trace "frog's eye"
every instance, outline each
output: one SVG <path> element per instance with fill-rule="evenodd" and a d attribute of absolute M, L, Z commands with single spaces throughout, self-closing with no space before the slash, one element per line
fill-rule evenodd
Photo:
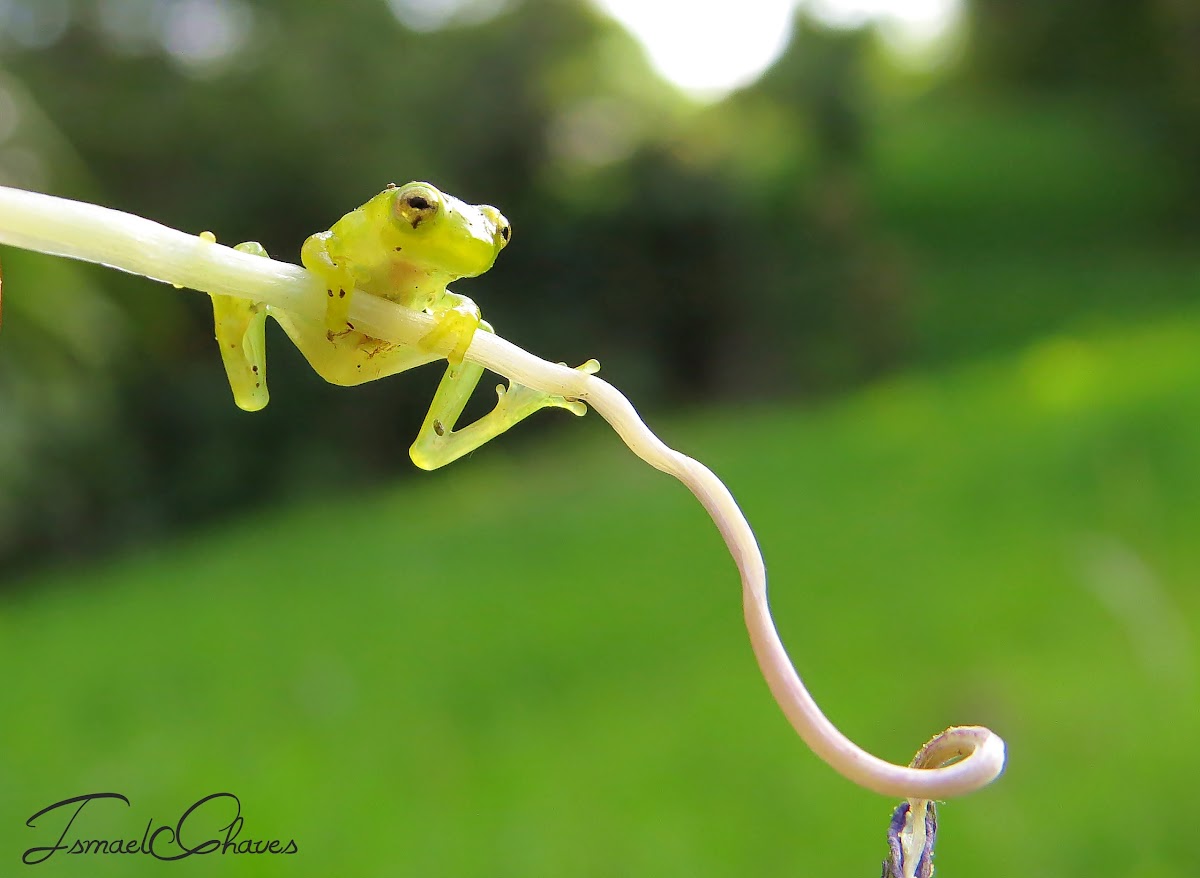
<path fill-rule="evenodd" d="M 493 226 L 496 243 L 499 249 L 503 249 L 507 244 L 511 237 L 511 226 L 509 222 L 498 209 L 489 205 L 483 205 L 480 209 L 483 214 L 490 220 Z"/>
<path fill-rule="evenodd" d="M 442 201 L 440 193 L 432 187 L 424 184 L 412 184 L 398 190 L 394 203 L 394 212 L 397 218 L 407 223 L 414 229 L 418 228 L 421 224 L 434 218 L 442 208 Z"/>

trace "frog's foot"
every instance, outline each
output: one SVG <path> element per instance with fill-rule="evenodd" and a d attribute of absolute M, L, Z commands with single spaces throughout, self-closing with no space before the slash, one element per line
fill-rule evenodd
<path fill-rule="evenodd" d="M 559 395 L 547 393 L 510 381 L 509 387 L 497 386 L 498 401 L 497 410 L 505 412 L 519 420 L 542 408 L 555 407 L 566 409 L 578 417 L 587 413 L 587 405 L 580 400 Z M 596 359 L 590 359 L 575 369 L 587 375 L 596 374 L 601 367 Z M 565 362 L 557 365 L 566 366 Z"/>
<path fill-rule="evenodd" d="M 483 367 L 471 360 L 447 368 L 419 435 L 409 451 L 414 463 L 424 469 L 436 469 L 472 451 L 542 408 L 551 407 L 565 408 L 577 415 L 585 414 L 587 408 L 581 401 L 539 391 L 522 385 L 510 383 L 509 388 L 497 387 L 498 401 L 493 410 L 478 420 L 460 429 L 454 429 L 468 398 L 482 375 Z M 590 360 L 577 369 L 586 374 L 594 374 L 599 368 L 598 362 Z"/>
<path fill-rule="evenodd" d="M 325 328 L 330 340 L 348 331 L 350 303 L 356 284 L 355 276 L 344 261 L 335 260 L 329 250 L 331 234 L 325 231 L 309 237 L 301 247 L 301 260 L 303 265 L 318 276 L 325 285 L 326 301 Z"/>
<path fill-rule="evenodd" d="M 445 312 L 438 317 L 436 326 L 417 342 L 422 350 L 444 354 L 452 366 L 462 363 L 476 331 L 481 325 L 479 314 L 470 309 L 455 308 Z"/>
<path fill-rule="evenodd" d="M 267 308 L 263 304 L 236 297 L 214 294 L 212 298 L 214 310 L 215 334 L 236 404 L 245 411 L 257 411 L 265 407 L 269 399 L 265 374 L 265 323 Z M 246 242 L 233 248 L 241 252 L 266 257 L 266 250 L 256 242 Z M 215 242 L 215 236 L 207 232 L 200 235 L 205 241 Z"/>

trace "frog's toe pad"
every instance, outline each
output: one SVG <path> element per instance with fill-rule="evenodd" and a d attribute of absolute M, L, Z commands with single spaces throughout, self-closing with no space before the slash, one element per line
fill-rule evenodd
<path fill-rule="evenodd" d="M 579 366 L 574 367 L 574 371 L 580 372 L 586 375 L 592 375 L 597 374 L 601 367 L 598 360 L 592 358 Z M 567 368 L 567 363 L 560 361 L 556 364 Z"/>

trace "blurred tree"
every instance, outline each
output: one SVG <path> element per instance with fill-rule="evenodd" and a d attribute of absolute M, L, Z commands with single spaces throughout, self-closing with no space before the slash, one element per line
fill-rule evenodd
<path fill-rule="evenodd" d="M 1153 0 L 1139 4 L 1118 0 L 1065 0 L 1049 4 L 1037 0 L 967 0 L 971 38 L 968 66 L 976 82 L 1028 91 L 1086 93 L 1112 102 L 1121 109 L 1129 123 L 1158 142 L 1182 183 L 1176 203 L 1178 213 L 1200 222 L 1200 166 L 1194 158 L 1200 153 L 1200 5 L 1192 0 Z"/>
<path fill-rule="evenodd" d="M 786 53 L 760 81 L 716 104 L 657 121 L 628 159 L 591 168 L 578 164 L 553 192 L 551 218 L 573 231 L 566 239 L 549 228 L 539 230 L 539 241 L 552 240 L 553 265 L 538 273 L 542 278 L 568 278 L 574 297 L 584 302 L 571 309 L 593 349 L 622 386 L 691 400 L 822 391 L 845 386 L 897 363 L 904 347 L 906 294 L 893 247 L 879 237 L 858 177 L 868 119 L 862 71 L 867 35 L 827 30 L 799 16 Z"/>
<path fill-rule="evenodd" d="M 0 339 L 0 526 L 0 559 L 26 551 L 58 554 L 97 548 L 118 521 L 125 531 L 144 510 L 124 502 L 125 492 L 140 470 L 130 455 L 132 433 L 117 415 L 123 362 L 139 343 L 131 316 L 96 279 L 106 273 L 62 260 L 21 251 L 5 252 L 4 334 Z M 26 90 L 14 78 L 0 73 L 0 184 L 43 189 L 53 179 L 85 192 L 91 187 L 83 164 Z M 165 330 L 170 321 L 156 320 Z"/>

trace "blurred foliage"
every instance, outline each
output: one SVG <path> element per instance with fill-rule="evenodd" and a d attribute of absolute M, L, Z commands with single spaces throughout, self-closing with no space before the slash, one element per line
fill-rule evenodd
<path fill-rule="evenodd" d="M 1062 93 L 1097 97 L 1121 111 L 1127 126 L 1157 143 L 1164 155 L 1173 161 L 1172 175 L 1187 187 L 1187 195 L 1175 204 L 1193 224 L 1200 219 L 1200 108 L 1200 5 L 1192 0 L 1149 0 L 1140 3 L 1123 0 L 1064 0 L 1048 3 L 1037 0 L 970 0 L 971 46 L 968 65 L 978 82 L 1026 94 Z"/>
<path fill-rule="evenodd" d="M 634 39 L 580 0 L 389 0 L 5 0 L 0 6 L 0 175 L 8 183 L 102 203 L 231 243 L 259 239 L 276 258 L 296 261 L 300 243 L 391 181 L 424 178 L 466 199 L 499 205 L 514 223 L 515 241 L 488 276 L 460 284 L 504 336 L 551 360 L 601 359 L 606 376 L 644 406 L 832 393 L 905 364 L 934 362 L 1013 344 L 1083 316 L 1171 308 L 1195 270 L 1160 231 L 1193 208 L 1177 158 L 1196 119 L 1193 57 L 1184 44 L 1191 13 L 1166 2 L 1089 17 L 1083 44 L 1066 41 L 1056 68 L 1026 48 L 1028 34 L 1058 42 L 1064 13 L 1029 4 L 972 3 L 970 51 L 960 65 L 923 81 L 891 66 L 872 31 L 831 31 L 799 15 L 788 50 L 759 81 L 712 105 L 692 102 L 654 75 Z M 349 392 L 320 383 L 278 332 L 269 339 L 272 404 L 250 417 L 233 408 L 212 344 L 208 300 L 114 272 L 7 254 L 6 299 L 14 315 L 0 347 L 7 438 L 0 449 L 0 559 L 32 559 L 132 541 L 244 504 L 327 486 L 345 488 L 409 469 L 406 452 L 438 377 L 436 368 Z M 79 303 L 72 333 L 35 319 L 59 300 Z M 1085 43 L 1105 28 L 1122 30 L 1105 57 L 1089 55 Z M 1133 60 L 1150 32 L 1160 35 L 1152 70 L 1133 69 Z M 558 429 L 564 418 L 538 417 L 537 431 Z M 1016 103 L 993 95 L 1046 89 Z"/>

